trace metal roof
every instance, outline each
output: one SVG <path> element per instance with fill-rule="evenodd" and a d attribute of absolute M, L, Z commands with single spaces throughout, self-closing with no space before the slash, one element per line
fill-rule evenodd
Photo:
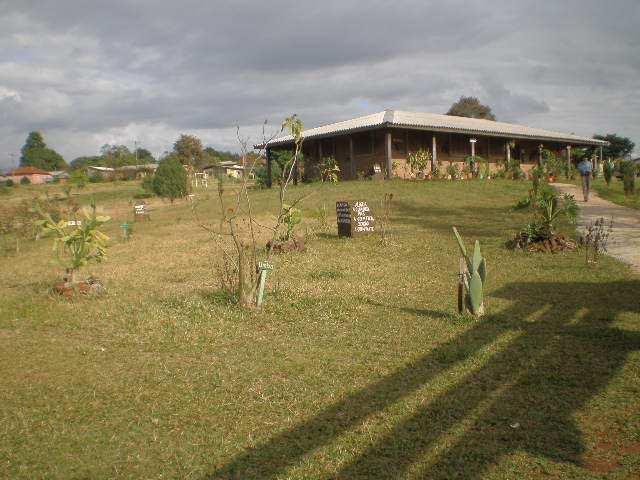
<path fill-rule="evenodd" d="M 606 141 L 553 131 L 513 124 L 488 120 L 438 114 L 392 110 L 386 110 L 381 112 L 331 124 L 321 126 L 303 131 L 302 135 L 304 139 L 320 138 L 339 135 L 381 127 L 400 128 L 490 136 L 497 136 L 512 139 L 528 139 L 554 141 L 583 145 L 607 145 Z M 277 146 L 289 144 L 294 140 L 291 135 L 285 135 L 268 142 L 268 146 Z M 257 149 L 265 145 L 257 145 Z"/>

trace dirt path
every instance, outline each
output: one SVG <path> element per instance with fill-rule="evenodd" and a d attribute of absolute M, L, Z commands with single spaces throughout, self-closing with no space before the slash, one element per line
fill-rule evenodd
<path fill-rule="evenodd" d="M 632 266 L 635 271 L 640 273 L 640 210 L 636 210 L 615 204 L 601 198 L 593 190 L 590 194 L 589 202 L 584 203 L 581 188 L 570 184 L 555 183 L 554 185 L 560 192 L 573 194 L 580 208 L 578 223 L 578 228 L 584 231 L 584 227 L 602 216 L 607 220 L 613 218 L 613 228 L 608 245 L 608 254 Z"/>

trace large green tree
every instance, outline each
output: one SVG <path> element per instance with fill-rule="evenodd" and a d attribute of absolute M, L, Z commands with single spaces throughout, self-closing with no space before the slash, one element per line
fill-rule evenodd
<path fill-rule="evenodd" d="M 187 165 L 195 167 L 201 167 L 204 159 L 203 152 L 203 146 L 201 140 L 194 135 L 182 134 L 174 144 L 173 149 L 176 157 L 183 165 Z"/>
<path fill-rule="evenodd" d="M 46 171 L 50 171 L 66 169 L 67 165 L 63 157 L 53 150 L 47 147 L 40 132 L 34 131 L 29 133 L 25 142 L 21 150 L 20 166 L 30 166 L 41 169 Z"/>
<path fill-rule="evenodd" d="M 175 155 L 169 155 L 160 161 L 159 165 L 153 177 L 152 184 L 153 191 L 159 196 L 170 199 L 172 203 L 176 198 L 180 198 L 186 196 L 188 192 L 188 182 L 187 173 L 185 168 Z"/>
<path fill-rule="evenodd" d="M 627 137 L 620 136 L 614 133 L 603 135 L 594 135 L 593 138 L 609 142 L 609 145 L 603 147 L 603 154 L 604 158 L 621 159 L 625 158 L 632 153 L 636 144 Z"/>
<path fill-rule="evenodd" d="M 136 165 L 136 158 L 134 153 L 129 150 L 129 148 L 124 145 L 110 144 L 106 144 L 101 147 L 101 155 L 103 158 L 103 165 L 108 167 L 115 168 L 121 167 L 127 165 Z"/>
<path fill-rule="evenodd" d="M 134 155 L 137 159 L 138 164 L 156 163 L 156 159 L 155 159 L 150 151 L 144 148 L 139 147 L 134 151 Z"/>
<path fill-rule="evenodd" d="M 481 103 L 478 98 L 470 96 L 469 97 L 461 96 L 459 100 L 452 105 L 446 114 L 453 116 L 459 116 L 472 118 L 485 119 L 495 121 L 496 118 L 490 107 Z"/>

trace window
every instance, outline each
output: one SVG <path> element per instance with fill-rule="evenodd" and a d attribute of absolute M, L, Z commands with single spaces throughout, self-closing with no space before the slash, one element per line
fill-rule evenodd
<path fill-rule="evenodd" d="M 367 132 L 359 134 L 353 136 L 354 144 L 354 151 L 355 155 L 369 155 L 373 153 L 373 132 Z"/>
<path fill-rule="evenodd" d="M 395 153 L 406 154 L 406 137 L 404 132 L 392 132 L 392 152 Z"/>

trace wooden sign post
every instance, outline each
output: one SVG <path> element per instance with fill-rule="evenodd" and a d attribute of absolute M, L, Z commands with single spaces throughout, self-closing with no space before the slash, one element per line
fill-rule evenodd
<path fill-rule="evenodd" d="M 366 201 L 356 201 L 351 204 L 345 201 L 340 201 L 336 203 L 336 211 L 339 237 L 352 237 L 362 235 L 370 234 L 375 232 L 375 219 L 372 211 Z"/>
<path fill-rule="evenodd" d="M 147 208 L 146 204 L 142 203 L 134 205 L 134 221 L 139 220 L 137 219 L 150 220 L 149 211 Z"/>

